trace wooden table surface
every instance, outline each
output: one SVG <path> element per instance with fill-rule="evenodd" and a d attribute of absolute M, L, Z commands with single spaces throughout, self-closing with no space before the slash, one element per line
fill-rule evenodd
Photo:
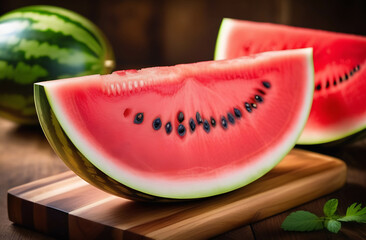
<path fill-rule="evenodd" d="M 0 239 L 52 239 L 47 236 L 14 224 L 8 220 L 7 211 L 7 191 L 11 188 L 31 181 L 63 172 L 68 170 L 62 161 L 56 156 L 46 140 L 40 127 L 19 126 L 13 123 L 0 119 Z M 288 232 L 284 231 L 280 228 L 281 223 L 289 213 L 298 210 L 308 210 L 318 215 L 322 215 L 322 209 L 325 202 L 332 198 L 339 198 L 339 213 L 345 213 L 347 207 L 354 202 L 358 202 L 366 206 L 366 139 L 351 143 L 347 145 L 339 145 L 331 148 L 316 150 L 322 153 L 334 156 L 339 158 L 346 162 L 348 168 L 346 185 L 339 190 L 335 192 L 282 213 L 250 225 L 243 226 L 239 228 L 215 237 L 215 239 L 330 239 L 366 239 L 366 224 L 346 223 L 342 223 L 342 229 L 337 235 L 324 230 L 307 233 Z"/>

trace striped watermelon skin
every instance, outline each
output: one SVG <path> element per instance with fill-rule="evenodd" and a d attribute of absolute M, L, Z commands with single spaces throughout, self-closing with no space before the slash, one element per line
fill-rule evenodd
<path fill-rule="evenodd" d="M 96 74 L 103 74 L 110 73 L 114 66 L 114 57 L 112 49 L 107 39 L 98 27 L 82 16 L 69 10 L 52 6 L 29 6 L 12 11 L 0 17 L 0 116 L 4 117 L 22 124 L 30 124 L 38 122 L 35 110 L 33 96 L 33 83 L 42 81 Z"/>

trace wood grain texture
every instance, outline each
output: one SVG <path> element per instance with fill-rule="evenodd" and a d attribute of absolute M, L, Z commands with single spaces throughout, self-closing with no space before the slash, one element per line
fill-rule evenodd
<path fill-rule="evenodd" d="M 338 210 L 339 215 L 345 214 L 348 206 L 355 202 L 362 203 L 363 206 L 366 206 L 366 163 L 365 159 L 366 153 L 366 139 L 361 139 L 355 142 L 347 144 L 333 146 L 325 148 L 314 146 L 308 146 L 306 149 L 341 158 L 347 165 L 347 182 L 342 188 L 330 194 L 324 196 L 315 200 L 288 210 L 272 217 L 252 224 L 251 226 L 256 239 L 261 240 L 277 239 L 286 240 L 300 239 L 309 240 L 327 239 L 338 240 L 362 240 L 366 239 L 366 228 L 365 224 L 349 223 L 342 223 L 342 227 L 338 234 L 334 234 L 326 230 L 306 233 L 300 232 L 286 232 L 281 229 L 281 225 L 285 218 L 292 212 L 300 210 L 304 210 L 312 212 L 319 216 L 324 216 L 323 207 L 326 201 L 332 198 L 339 199 Z M 240 227 L 238 230 L 242 230 Z"/>
<path fill-rule="evenodd" d="M 366 1 L 359 0 L 341 1 L 306 1 L 272 0 L 268 1 L 244 0 L 203 0 L 196 4 L 201 6 L 204 1 L 207 6 L 193 9 L 202 17 L 194 22 L 188 14 L 192 14 L 187 7 L 180 10 L 169 1 L 145 1 L 148 8 L 153 3 L 158 12 L 141 11 L 143 7 L 131 1 L 101 0 L 85 0 L 77 1 L 66 0 L 62 1 L 52 1 L 52 4 L 73 10 L 89 18 L 101 28 L 112 42 L 115 50 L 118 69 L 134 68 L 212 59 L 218 28 L 223 17 L 228 17 L 259 21 L 273 22 L 364 35 L 366 31 L 364 22 L 365 16 Z M 10 188 L 65 171 L 67 167 L 57 158 L 38 127 L 22 127 L 0 119 L 0 239 L 54 239 L 10 222 L 7 215 L 7 192 Z M 301 240 L 318 239 L 366 239 L 365 225 L 343 225 L 340 233 L 336 235 L 320 231 L 310 234 L 283 231 L 280 226 L 284 218 L 292 211 L 304 209 L 321 214 L 324 201 L 335 197 L 339 199 L 339 207 L 343 213 L 348 205 L 357 201 L 366 204 L 366 140 L 360 140 L 351 144 L 344 144 L 326 149 L 312 149 L 341 159 L 348 165 L 347 182 L 340 190 L 297 207 L 249 225 L 244 224 L 232 231 L 219 235 L 215 239 L 259 239 L 297 239 Z M 16 1 L 0 1 L 0 14 L 24 6 L 38 4 L 51 4 L 45 0 L 18 0 Z M 120 29 L 127 24 L 137 27 L 132 31 Z M 121 9 L 126 2 L 132 2 L 122 13 L 113 9 Z M 147 18 L 154 24 L 148 26 L 144 25 Z M 284 9 L 283 4 L 287 4 L 288 12 Z M 141 49 L 146 52 L 140 57 Z M 180 5 L 193 3 L 184 3 L 180 0 Z M 173 10 L 180 15 L 171 14 Z M 148 45 L 141 37 L 146 38 Z"/>
<path fill-rule="evenodd" d="M 52 175 L 58 174 L 67 170 L 67 168 L 60 159 L 58 159 L 46 140 L 40 126 L 22 126 L 0 119 L 0 239 L 20 239 L 24 238 L 28 239 L 32 238 L 39 239 L 48 239 L 46 236 L 30 230 L 16 225 L 12 225 L 8 218 L 7 211 L 7 192 L 10 188 Z"/>
<path fill-rule="evenodd" d="M 227 194 L 195 201 L 164 204 L 140 203 L 116 197 L 103 192 L 91 186 L 75 175 L 69 172 L 43 179 L 8 190 L 8 210 L 10 220 L 14 222 L 54 236 L 76 239 L 110 238 L 115 239 L 128 238 L 135 239 L 206 239 L 250 223 L 258 221 L 309 201 L 340 188 L 346 181 L 346 165 L 338 159 L 302 150 L 293 149 L 280 164 L 267 174 L 258 180 L 242 188 Z"/>

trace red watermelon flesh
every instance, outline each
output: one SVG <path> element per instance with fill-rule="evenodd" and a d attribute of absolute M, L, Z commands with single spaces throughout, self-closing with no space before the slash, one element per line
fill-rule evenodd
<path fill-rule="evenodd" d="M 35 85 L 37 110 L 41 124 L 50 142 L 69 167 L 77 172 L 81 169 L 73 169 L 75 158 L 67 159 L 59 152 L 65 151 L 65 147 L 55 144 L 54 136 L 48 134 L 48 129 L 57 121 L 66 135 L 86 159 L 97 169 L 121 184 L 121 188 L 127 187 L 148 195 L 174 199 L 186 199 L 206 197 L 230 191 L 254 181 L 275 166 L 287 153 L 293 147 L 303 128 L 310 110 L 313 88 L 313 69 L 311 49 L 302 49 L 267 53 L 254 56 L 228 60 L 207 62 L 115 72 L 109 75 L 98 75 L 39 83 Z M 47 120 L 51 116 L 41 109 L 46 104 L 50 104 L 55 119 Z M 81 176 L 91 183 L 96 177 Z M 180 112 L 184 113 L 184 120 L 178 118 Z M 38 93 L 42 90 L 46 92 L 44 96 Z M 202 123 L 197 116 L 197 112 L 202 117 Z M 167 123 L 171 124 L 171 133 L 168 129 Z M 184 126 L 185 134 L 181 130 L 180 125 Z M 195 127 L 191 128 L 192 120 Z"/>
<path fill-rule="evenodd" d="M 216 45 L 215 59 L 222 59 L 233 58 L 267 51 L 293 49 L 309 47 L 313 48 L 315 79 L 315 89 L 312 109 L 306 126 L 298 142 L 300 144 L 316 144 L 334 141 L 349 136 L 366 128 L 366 72 L 365 68 L 366 56 L 366 37 L 318 30 L 308 29 L 268 23 L 260 23 L 241 20 L 223 19 Z"/>

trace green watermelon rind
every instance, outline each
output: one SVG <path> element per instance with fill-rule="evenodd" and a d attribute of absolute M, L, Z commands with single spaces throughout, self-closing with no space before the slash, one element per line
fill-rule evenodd
<path fill-rule="evenodd" d="M 31 98 L 33 102 L 22 109 L 8 107 L 8 102 L 0 103 L 0 116 L 6 119 L 22 124 L 33 124 L 38 123 L 33 101 L 33 92 L 32 85 L 34 81 L 41 81 L 95 74 L 101 74 L 110 73 L 114 67 L 114 55 L 111 45 L 101 30 L 93 23 L 86 18 L 75 12 L 60 7 L 44 5 L 34 5 L 16 9 L 0 16 L 0 23 L 14 23 L 18 22 L 27 23 L 28 27 L 20 31 L 28 31 L 26 37 L 17 37 L 17 44 L 5 42 L 0 61 L 5 69 L 0 80 L 1 87 L 0 91 L 0 95 L 4 96 L 10 94 L 21 97 L 22 96 Z M 72 35 L 63 31 L 59 21 L 63 21 L 86 34 L 76 38 Z M 60 26 L 55 28 L 50 25 L 40 25 L 36 28 L 33 28 L 33 24 L 37 23 L 37 15 L 54 19 Z M 32 74 L 27 74 L 28 80 L 21 76 L 22 72 L 36 67 L 44 73 L 36 75 Z M 61 52 L 67 50 L 69 54 L 46 56 L 45 55 L 47 49 L 53 49 Z M 79 61 L 83 64 L 76 64 L 64 61 L 70 59 L 65 56 L 74 56 L 83 58 L 85 61 Z M 35 49 L 44 49 L 41 51 L 32 50 L 35 53 L 29 54 L 24 50 L 25 46 L 37 44 Z M 89 41 L 93 42 L 94 46 L 99 46 L 99 54 L 91 52 Z M 33 115 L 29 114 L 28 107 L 33 108 Z M 13 35 L 17 36 L 17 30 Z M 58 45 L 57 40 L 62 41 Z M 23 43 L 22 47 L 18 46 Z M 81 47 L 85 45 L 85 49 Z M 23 64 L 22 68 L 19 64 Z"/>
<path fill-rule="evenodd" d="M 328 135 L 318 136 L 314 139 L 311 133 L 306 135 L 302 134 L 299 138 L 297 142 L 298 145 L 335 145 L 346 142 L 350 142 L 354 139 L 359 139 L 359 137 L 354 138 L 351 136 L 356 135 L 366 129 L 366 123 L 360 123 L 359 126 L 351 130 L 335 132 L 327 134 Z M 225 59 L 228 57 L 224 53 L 225 51 L 222 46 L 228 46 L 227 41 L 227 36 L 231 29 L 235 24 L 233 19 L 229 18 L 224 18 L 221 23 L 217 37 L 214 54 L 214 59 L 217 60 Z M 363 136 L 365 134 L 359 134 Z"/>
<path fill-rule="evenodd" d="M 39 121 L 45 135 L 52 148 L 70 169 L 83 179 L 94 186 L 114 195 L 134 200 L 145 201 L 157 201 L 161 202 L 166 201 L 171 201 L 171 199 L 158 197 L 141 193 L 120 184 L 101 171 L 88 161 L 86 157 L 81 153 L 68 137 L 60 125 L 48 101 L 44 87 L 35 83 L 34 88 L 35 105 Z"/>
<path fill-rule="evenodd" d="M 297 142 L 297 144 L 302 145 L 317 145 L 332 144 L 337 145 L 338 143 L 341 144 L 345 142 L 351 141 L 354 139 L 359 139 L 359 137 L 357 137 L 355 135 L 360 135 L 364 136 L 363 131 L 366 130 L 366 125 L 364 125 L 357 128 L 356 128 L 351 131 L 343 132 L 339 134 L 333 134 L 332 137 L 326 136 L 321 137 L 323 138 L 317 138 L 315 141 L 311 136 L 311 134 L 308 134 L 309 136 L 302 135 Z M 354 138 L 351 136 L 355 136 Z"/>
<path fill-rule="evenodd" d="M 220 60 L 225 58 L 224 54 L 222 52 L 223 50 L 222 46 L 226 46 L 226 40 L 225 36 L 229 35 L 226 33 L 229 32 L 231 24 L 230 25 L 231 19 L 229 18 L 224 18 L 221 23 L 218 33 L 214 53 L 214 60 Z"/>
<path fill-rule="evenodd" d="M 308 116 L 309 116 L 314 86 L 314 73 L 311 50 L 307 49 L 304 50 L 295 50 L 299 53 L 302 52 L 302 54 L 306 53 L 308 57 L 308 86 L 307 90 L 308 92 L 303 111 L 295 131 L 290 134 L 286 142 L 267 153 L 266 157 L 263 157 L 262 162 L 253 167 L 250 171 L 227 174 L 224 181 L 222 177 L 218 183 L 218 180 L 211 180 L 207 183 L 202 182 L 187 182 L 182 183 L 176 182 L 167 182 L 164 180 L 149 179 L 148 183 L 145 179 L 141 180 L 133 176 L 127 171 L 123 173 L 112 164 L 107 161 L 102 161 L 103 157 L 85 140 L 79 135 L 78 131 L 71 126 L 70 121 L 59 106 L 56 99 L 52 98 L 52 94 L 46 88 L 44 89 L 46 98 L 38 99 L 39 95 L 36 96 L 36 102 L 47 101 L 55 115 L 58 123 L 67 137 L 68 141 L 72 142 L 79 153 L 97 169 L 112 178 L 117 182 L 120 182 L 122 187 L 126 187 L 129 189 L 135 189 L 136 193 L 152 196 L 157 196 L 164 199 L 189 199 L 202 198 L 219 194 L 231 191 L 251 183 L 265 174 L 281 161 L 293 147 L 301 132 L 305 125 Z M 42 118 L 50 117 L 39 114 L 41 124 L 45 130 L 50 127 Z M 35 89 L 44 88 L 41 83 L 35 85 Z M 206 186 L 219 186 L 221 184 L 222 186 L 210 189 Z M 57 153 L 59 146 L 53 146 Z M 269 55 L 273 53 L 267 53 L 263 55 Z M 148 184 L 154 180 L 154 184 Z M 51 145 L 54 145 L 50 140 Z M 90 76 L 91 78 L 96 76 Z"/>
<path fill-rule="evenodd" d="M 66 9 L 54 6 L 42 5 L 35 5 L 29 6 L 24 7 L 11 11 L 0 17 L 0 20 L 12 20 L 17 14 L 24 13 L 32 13 L 41 15 L 43 14 L 48 15 L 46 14 L 58 16 L 62 19 L 67 22 L 71 22 L 73 25 L 77 26 L 90 34 L 90 36 L 96 40 L 101 46 L 102 51 L 106 49 L 105 55 L 109 58 L 113 59 L 113 52 L 109 50 L 111 49 L 108 41 L 106 41 L 106 38 L 103 32 L 98 28 L 91 21 L 77 13 Z"/>

